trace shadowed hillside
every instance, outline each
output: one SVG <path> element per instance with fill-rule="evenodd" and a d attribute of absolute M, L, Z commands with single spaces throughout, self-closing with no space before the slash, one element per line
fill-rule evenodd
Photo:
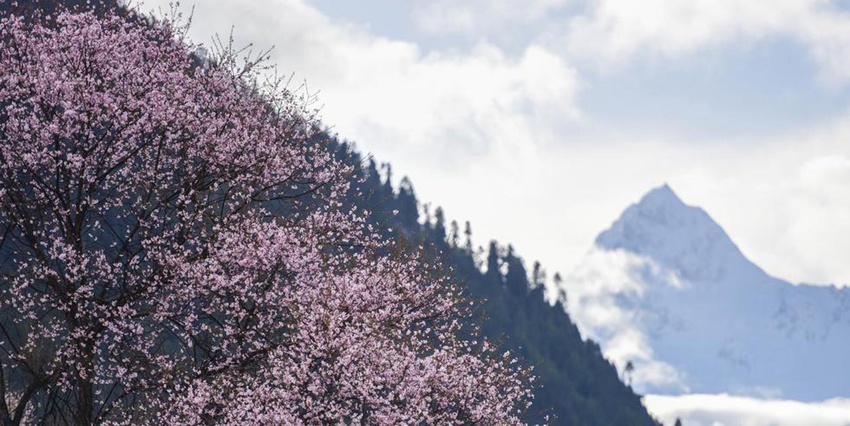
<path fill-rule="evenodd" d="M 398 189 L 391 185 L 392 168 L 382 164 L 383 177 L 373 160 L 365 160 L 355 151 L 345 160 L 362 166 L 358 171 L 359 184 L 353 189 L 351 200 L 373 212 L 372 223 L 389 237 L 401 237 L 412 245 L 422 245 L 435 253 L 466 288 L 468 297 L 482 302 L 476 305 L 474 318 L 480 320 L 484 336 L 500 343 L 535 367 L 536 384 L 534 405 L 524 420 L 530 423 L 541 423 L 548 415 L 552 424 L 573 425 L 652 425 L 657 424 L 647 413 L 638 396 L 618 378 L 616 368 L 602 356 L 599 346 L 594 341 L 584 341 L 560 302 L 553 306 L 544 299 L 546 273 L 536 261 L 529 272 L 523 260 L 510 246 L 505 247 L 491 241 L 486 251 L 475 243 L 470 224 L 447 223 L 442 209 L 438 207 L 432 211 L 418 202 L 410 179 L 403 178 Z M 347 143 L 337 147 L 342 158 L 346 157 Z"/>

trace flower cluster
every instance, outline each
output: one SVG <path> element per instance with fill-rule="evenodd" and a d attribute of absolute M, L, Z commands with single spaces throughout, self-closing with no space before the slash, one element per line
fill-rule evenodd
<path fill-rule="evenodd" d="M 321 140 L 318 121 L 303 99 L 284 87 L 258 84 L 257 61 L 240 62 L 230 49 L 201 64 L 174 24 L 133 17 L 66 12 L 30 21 L 13 16 L 0 16 L 0 417 L 7 422 L 132 424 L 463 423 L 515 423 L 530 401 L 527 371 L 485 343 L 458 337 L 464 305 L 456 287 L 437 266 L 410 252 L 386 255 L 387 244 L 369 231 L 364 212 L 342 203 L 353 169 L 333 158 Z"/>

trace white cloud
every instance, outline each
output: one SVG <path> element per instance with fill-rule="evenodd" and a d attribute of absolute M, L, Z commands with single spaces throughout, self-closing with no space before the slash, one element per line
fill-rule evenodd
<path fill-rule="evenodd" d="M 650 0 L 639 2 L 627 0 L 593 0 L 586 11 L 573 17 L 556 38 L 559 42 L 565 42 L 569 53 L 574 57 L 593 61 L 599 64 L 621 63 L 639 56 L 653 56 L 672 57 L 693 54 L 700 51 L 721 46 L 747 44 L 778 37 L 786 38 L 805 45 L 822 69 L 823 77 L 831 83 L 846 83 L 850 76 L 850 14 L 841 10 L 837 2 L 826 0 L 775 0 L 763 1 L 741 0 Z"/>
<path fill-rule="evenodd" d="M 472 34 L 486 32 L 496 29 L 502 29 L 520 24 L 533 24 L 543 19 L 547 13 L 569 2 L 569 0 L 472 0 L 460 2 L 451 0 L 419 0 L 415 2 L 414 11 L 416 22 L 422 30 L 432 33 L 459 33 Z"/>
<path fill-rule="evenodd" d="M 196 41 L 209 40 L 213 34 L 234 26 L 237 43 L 253 42 L 259 49 L 275 44 L 271 59 L 285 73 L 294 72 L 314 89 L 320 89 L 323 118 L 341 134 L 398 166 L 427 165 L 431 170 L 443 168 L 455 158 L 493 156 L 512 165 L 516 159 L 530 158 L 536 142 L 551 139 L 548 122 L 579 119 L 580 113 L 574 102 L 578 84 L 577 74 L 564 60 L 540 46 L 530 45 L 517 57 L 510 57 L 491 44 L 481 43 L 469 52 L 422 51 L 416 44 L 374 36 L 361 27 L 333 22 L 301 0 L 219 2 L 214 6 L 200 3 L 195 7 L 193 26 L 190 33 Z M 165 0 L 147 2 L 150 7 L 165 4 Z M 411 167 L 404 170 L 412 173 L 421 168 Z"/>
<path fill-rule="evenodd" d="M 717 44 L 731 42 L 741 37 L 750 38 L 763 37 L 777 32 L 793 30 L 793 18 L 808 15 L 812 2 L 796 0 L 770 2 L 727 0 L 716 1 L 698 0 L 685 2 L 673 0 L 650 0 L 638 3 L 625 0 L 599 0 L 592 2 L 589 12 L 574 18 L 570 25 L 569 42 L 571 49 L 577 53 L 602 55 L 609 60 L 623 60 L 639 53 L 656 53 L 669 55 L 688 53 Z"/>
<path fill-rule="evenodd" d="M 282 73 L 296 72 L 296 80 L 305 79 L 312 90 L 320 89 L 323 119 L 344 137 L 357 143 L 360 150 L 392 163 L 397 177 L 411 175 L 421 201 L 444 205 L 450 217 L 472 221 L 476 244 L 484 244 L 491 238 L 517 242 L 530 250 L 529 237 L 552 233 L 537 226 L 530 231 L 504 224 L 538 220 L 541 214 L 554 214 L 554 210 L 542 208 L 557 181 L 544 182 L 553 170 L 542 147 L 556 144 L 555 124 L 582 122 L 583 116 L 575 102 L 580 85 L 576 71 L 563 59 L 540 45 L 525 46 L 518 55 L 507 55 L 499 48 L 484 41 L 469 51 L 424 51 L 414 43 L 374 36 L 361 26 L 335 22 L 300 0 L 252 0 L 196 4 L 190 35 L 197 41 L 209 41 L 213 34 L 226 32 L 233 26 L 237 45 L 253 42 L 258 50 L 275 44 L 272 59 Z M 167 7 L 168 0 L 146 1 L 147 8 Z M 552 247 L 544 243 L 541 250 Z"/>
<path fill-rule="evenodd" d="M 731 144 L 726 148 L 704 151 L 699 169 L 681 171 L 670 179 L 685 201 L 703 207 L 726 231 L 748 257 L 770 274 L 795 283 L 850 285 L 850 269 L 845 254 L 849 249 L 850 222 L 845 219 L 850 213 L 850 146 L 846 142 L 850 136 L 850 126 L 846 125 L 847 117 L 841 117 L 833 123 L 822 123 L 816 128 L 754 142 Z"/>
<path fill-rule="evenodd" d="M 833 399 L 822 402 L 809 403 L 789 400 L 761 399 L 733 396 L 725 394 L 711 395 L 701 394 L 679 396 L 645 395 L 642 401 L 651 414 L 667 425 L 672 425 L 678 417 L 685 426 L 808 426 L 812 425 L 825 426 L 850 426 L 850 399 Z"/>
<path fill-rule="evenodd" d="M 640 300 L 646 290 L 644 280 L 638 275 L 642 273 L 659 274 L 662 270 L 650 260 L 622 250 L 610 251 L 593 248 L 587 253 L 582 264 L 564 279 L 567 295 L 567 307 L 572 319 L 582 332 L 584 337 L 600 342 L 603 353 L 623 375 L 626 364 L 630 362 L 636 367 L 628 380 L 639 393 L 650 387 L 680 390 L 687 390 L 682 375 L 671 365 L 657 359 L 644 331 L 639 328 L 639 321 L 633 317 L 637 312 L 626 310 L 621 305 Z"/>
<path fill-rule="evenodd" d="M 779 37 L 804 45 L 815 62 L 819 63 L 824 83 L 844 85 L 850 80 L 850 14 L 842 8 L 841 0 L 648 0 L 637 2 L 630 0 L 591 0 L 579 2 L 567 0 L 536 0 L 532 1 L 502 0 L 493 1 L 475 0 L 462 2 L 438 0 L 415 2 L 414 17 L 420 29 L 430 33 L 459 34 L 501 41 L 519 38 L 548 40 L 548 44 L 579 63 L 607 67 L 628 62 L 637 58 L 646 59 L 656 57 L 671 58 L 693 55 L 706 50 L 732 46 L 751 45 Z"/>

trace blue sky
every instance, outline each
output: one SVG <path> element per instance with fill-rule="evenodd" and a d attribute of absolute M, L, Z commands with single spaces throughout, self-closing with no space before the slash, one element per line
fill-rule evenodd
<path fill-rule="evenodd" d="M 233 25 L 237 43 L 253 42 L 258 49 L 276 46 L 271 58 L 281 73 L 293 75 L 318 94 L 325 123 L 380 161 L 391 161 L 397 178 L 409 174 L 421 200 L 444 206 L 450 219 L 471 220 L 478 245 L 492 238 L 513 243 L 527 260 L 541 259 L 548 270 L 568 272 L 589 248 L 597 234 L 609 226 L 626 206 L 665 181 L 688 203 L 704 207 L 729 233 L 745 254 L 771 274 L 795 282 L 850 284 L 850 237 L 850 89 L 850 16 L 846 2 L 822 0 L 735 1 L 623 0 L 365 0 L 351 3 L 327 0 L 197 1 L 191 34 L 196 42 L 208 44 L 213 34 L 226 34 Z M 167 6 L 168 0 L 145 1 L 145 7 Z"/>

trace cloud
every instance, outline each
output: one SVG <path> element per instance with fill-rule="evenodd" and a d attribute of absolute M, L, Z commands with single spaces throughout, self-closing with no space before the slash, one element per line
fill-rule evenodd
<path fill-rule="evenodd" d="M 554 169 L 544 149 L 560 142 L 553 129 L 564 124 L 582 122 L 584 118 L 575 101 L 582 85 L 575 69 L 561 57 L 539 44 L 526 45 L 517 53 L 508 54 L 493 44 L 482 42 L 467 50 L 425 50 L 415 43 L 376 36 L 364 26 L 334 21 L 301 0 L 248 0 L 196 4 L 190 36 L 196 41 L 208 43 L 214 34 L 227 34 L 232 25 L 237 46 L 253 42 L 258 50 L 274 45 L 272 60 L 283 74 L 294 72 L 296 82 L 305 79 L 310 90 L 319 90 L 323 120 L 344 138 L 355 141 L 362 153 L 374 153 L 379 160 L 392 162 L 396 177 L 411 175 L 421 201 L 439 203 L 446 207 L 450 219 L 472 220 L 477 245 L 497 237 L 503 241 L 520 241 L 524 248 L 532 248 L 527 239 L 550 232 L 540 228 L 523 231 L 521 227 L 506 227 L 504 223 L 520 224 L 531 219 L 544 224 L 538 215 L 556 212 L 539 208 L 558 181 L 541 184 Z M 168 7 L 168 0 L 146 1 L 145 8 Z"/>
<path fill-rule="evenodd" d="M 584 262 L 564 279 L 564 284 L 567 295 L 567 310 L 585 337 L 600 342 L 603 353 L 618 369 L 623 375 L 627 363 L 631 362 L 634 367 L 633 376 L 628 379 L 637 391 L 641 392 L 650 387 L 656 389 L 662 388 L 679 391 L 687 390 L 682 374 L 669 364 L 657 359 L 644 331 L 638 326 L 639 322 L 634 316 L 641 313 L 637 310 L 631 310 L 626 307 L 640 302 L 646 290 L 644 276 L 663 274 L 662 270 L 649 259 L 622 250 L 610 251 L 594 248 L 587 253 Z M 680 284 L 671 282 L 666 275 L 663 281 L 676 285 Z"/>
<path fill-rule="evenodd" d="M 830 123 L 820 123 L 817 127 L 752 143 L 735 143 L 728 147 L 703 151 L 702 165 L 690 171 L 677 173 L 671 180 L 685 201 L 703 207 L 727 232 L 745 255 L 770 274 L 795 283 L 850 285 L 850 268 L 844 255 L 850 246 L 845 236 L 850 234 L 850 223 L 845 219 L 850 212 L 850 146 L 846 142 L 850 136 L 846 115 Z"/>
<path fill-rule="evenodd" d="M 811 425 L 828 426 L 850 426 L 850 399 L 833 399 L 821 402 L 810 403 L 788 400 L 762 399 L 734 396 L 723 394 L 712 395 L 704 394 L 692 394 L 679 396 L 647 395 L 643 397 L 643 402 L 651 414 L 667 425 L 672 425 L 678 417 L 685 426 L 807 426 Z"/>
<path fill-rule="evenodd" d="M 850 16 L 836 2 L 825 0 L 784 0 L 768 1 L 722 0 L 718 1 L 706 0 L 683 1 L 673 0 L 651 0 L 640 2 L 625 0 L 595 0 L 581 13 L 574 16 L 555 39 L 565 42 L 570 55 L 604 65 L 622 63 L 638 57 L 672 57 L 687 56 L 711 48 L 745 45 L 773 38 L 786 38 L 804 45 L 822 70 L 822 77 L 830 83 L 845 84 L 850 78 Z"/>
<path fill-rule="evenodd" d="M 790 238 L 805 248 L 794 253 L 809 270 L 805 274 L 805 278 L 826 280 L 829 278 L 819 274 L 813 264 L 826 263 L 835 268 L 840 268 L 850 277 L 850 265 L 841 262 L 838 258 L 843 256 L 835 252 L 836 247 L 841 247 L 850 233 L 850 225 L 846 220 L 850 207 L 850 155 L 831 154 L 812 158 L 798 167 L 796 175 L 797 181 L 790 191 L 792 195 L 786 202 L 791 225 L 788 231 Z M 850 285 L 847 281 L 839 284 Z M 797 276 L 802 279 L 803 273 Z"/>
<path fill-rule="evenodd" d="M 740 38 L 760 38 L 780 32 L 793 31 L 793 19 L 810 14 L 811 2 L 794 0 L 771 2 L 770 7 L 761 2 L 732 0 L 710 1 L 699 0 L 684 2 L 672 0 L 650 0 L 638 3 L 622 0 L 595 0 L 584 14 L 575 17 L 569 25 L 568 43 L 573 52 L 584 55 L 597 55 L 608 60 L 626 60 L 640 53 L 652 53 L 666 55 L 688 54 L 700 49 L 734 41 Z"/>
<path fill-rule="evenodd" d="M 537 0 L 524 2 L 515 0 L 453 2 L 446 0 L 414 3 L 414 17 L 420 29 L 428 33 L 466 35 L 509 43 L 511 39 L 548 40 L 548 45 L 580 65 L 607 68 L 640 59 L 689 57 L 706 50 L 753 45 L 777 39 L 786 39 L 803 46 L 820 67 L 822 79 L 825 83 L 843 85 L 850 81 L 850 14 L 842 6 L 840 1 L 822 0 L 779 0 L 763 1 L 741 0 L 649 0 L 638 2 L 627 0 L 592 0 L 580 2 L 565 0 Z"/>
<path fill-rule="evenodd" d="M 417 0 L 414 7 L 414 15 L 419 28 L 427 32 L 441 34 L 450 33 L 473 34 L 486 32 L 507 27 L 513 27 L 519 24 L 529 25 L 543 20 L 549 12 L 571 2 L 567 0 L 475 0 L 460 2 L 449 0 Z"/>
<path fill-rule="evenodd" d="M 369 151 L 378 152 L 382 158 L 404 163 L 420 162 L 438 169 L 465 158 L 493 156 L 506 159 L 528 158 L 535 142 L 552 138 L 547 122 L 579 119 L 581 114 L 574 102 L 579 85 L 576 71 L 561 58 L 540 45 L 529 45 L 517 56 L 508 56 L 496 46 L 483 42 L 466 52 L 423 51 L 417 44 L 375 36 L 354 24 L 334 22 L 301 0 L 254 1 L 220 2 L 214 7 L 204 4 L 195 6 L 193 24 L 190 33 L 196 41 L 205 41 L 233 25 L 238 46 L 252 41 L 259 49 L 275 44 L 271 59 L 283 73 L 294 72 L 313 89 L 320 89 L 323 118 L 345 137 L 355 140 Z M 148 8 L 166 4 L 165 0 L 147 2 Z"/>

